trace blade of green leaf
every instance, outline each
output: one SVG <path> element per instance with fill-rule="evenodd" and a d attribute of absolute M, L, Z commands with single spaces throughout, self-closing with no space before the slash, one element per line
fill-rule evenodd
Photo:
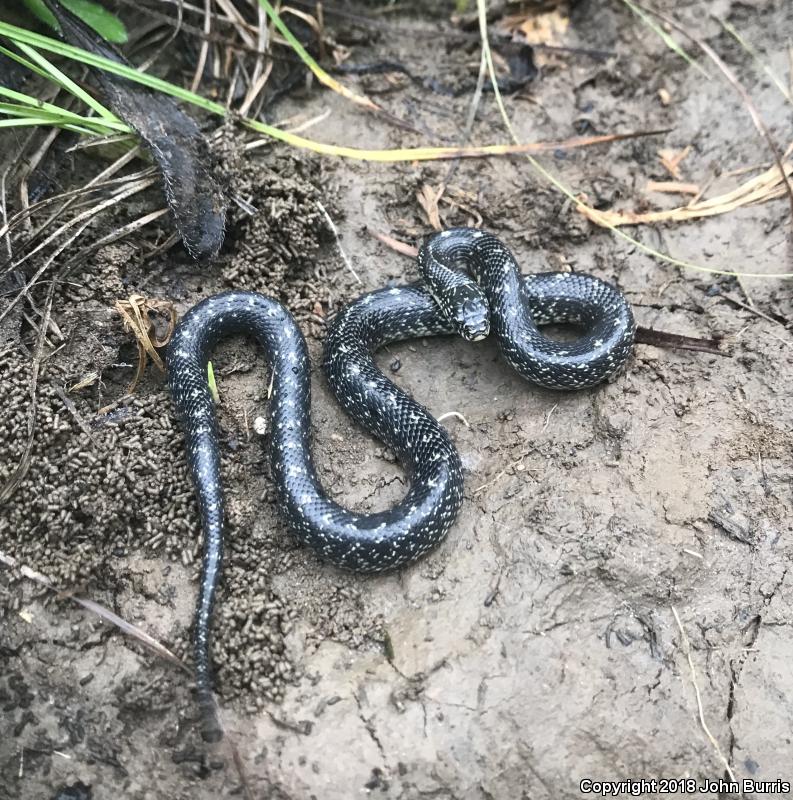
<path fill-rule="evenodd" d="M 0 119 L 0 128 L 33 127 L 52 126 L 57 127 L 83 135 L 96 135 L 98 131 L 68 123 L 54 122 L 48 118 L 34 117 L 29 118 L 14 118 Z"/>
<path fill-rule="evenodd" d="M 36 64 L 23 57 L 20 53 L 0 45 L 0 53 L 1 53 L 32 72 L 49 81 L 51 80 L 51 76 L 43 69 Z"/>
<path fill-rule="evenodd" d="M 112 125 L 107 121 L 83 117 L 64 110 L 52 110 L 0 102 L 0 113 L 5 115 L 23 118 L 30 118 L 32 113 L 44 123 L 64 126 L 68 124 L 76 125 L 92 133 L 103 135 L 110 133 L 129 133 L 130 129 L 121 122 Z"/>
<path fill-rule="evenodd" d="M 56 114 L 67 115 L 77 119 L 84 119 L 84 117 L 55 104 L 40 99 L 36 97 L 13 90 L 6 87 L 0 86 L 0 96 L 14 101 L 27 107 L 51 112 Z M 113 118 L 103 118 L 103 126 L 120 124 L 124 127 L 128 129 L 128 127 L 114 116 Z"/>
<path fill-rule="evenodd" d="M 90 0 L 61 0 L 62 5 L 81 19 L 107 41 L 117 44 L 123 44 L 127 42 L 128 36 L 125 26 L 121 20 L 102 6 Z M 31 12 L 46 24 L 55 30 L 60 30 L 56 20 L 42 0 L 24 0 L 25 4 Z"/>
<path fill-rule="evenodd" d="M 375 150 L 322 143 L 293 134 L 250 118 L 242 118 L 240 122 L 250 129 L 295 147 L 307 149 L 325 155 L 385 163 L 432 160 L 462 157 L 481 157 L 540 151 L 566 146 L 563 142 L 508 145 L 492 145 L 460 148 L 450 147 L 427 147 Z M 164 80 L 126 65 L 19 27 L 0 21 L 0 35 L 4 35 L 16 42 L 45 50 L 96 68 L 102 69 L 201 108 L 224 118 L 228 112 L 225 106 Z"/>
<path fill-rule="evenodd" d="M 259 0 L 259 3 L 276 28 L 286 40 L 298 56 L 322 84 L 350 100 L 371 110 L 380 111 L 380 107 L 369 99 L 354 92 L 342 84 L 326 72 L 307 51 L 286 25 L 279 14 L 267 0 Z"/>
<path fill-rule="evenodd" d="M 16 44 L 23 54 L 45 71 L 52 80 L 96 112 L 101 118 L 116 120 L 115 115 L 76 83 L 36 50 L 24 43 L 18 41 Z"/>

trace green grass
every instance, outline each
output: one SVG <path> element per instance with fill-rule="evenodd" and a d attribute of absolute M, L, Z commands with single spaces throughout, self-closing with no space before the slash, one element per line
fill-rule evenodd
<path fill-rule="evenodd" d="M 86 135 L 109 135 L 117 133 L 129 133 L 131 129 L 44 56 L 28 44 L 16 42 L 16 51 L 0 45 L 0 52 L 29 70 L 61 88 L 96 116 L 89 116 L 77 113 L 58 105 L 46 102 L 31 95 L 0 86 L 0 97 L 9 102 L 0 102 L 0 113 L 5 119 L 0 118 L 0 127 L 54 126 Z"/>
<path fill-rule="evenodd" d="M 124 44 L 128 38 L 126 28 L 121 20 L 101 5 L 91 0 L 61 0 L 62 5 L 82 20 L 107 41 L 118 44 Z M 53 15 L 42 0 L 23 0 L 24 4 L 35 16 L 55 30 L 60 30 L 58 23 Z"/>
<path fill-rule="evenodd" d="M 128 66 L 29 30 L 0 21 L 0 37 L 4 37 L 28 57 L 23 61 L 18 54 L 11 54 L 16 60 L 62 87 L 95 111 L 99 119 L 88 126 L 83 116 L 80 123 L 71 118 L 63 117 L 61 127 L 72 129 L 81 124 L 86 127 L 105 127 L 105 133 L 129 131 L 119 119 L 82 89 L 42 55 L 42 51 L 94 68 L 101 69 L 224 118 L 228 114 L 225 106 L 175 84 Z M 300 136 L 251 118 L 241 118 L 240 122 L 251 130 L 294 147 L 310 150 L 318 154 L 385 163 L 434 160 L 442 158 L 496 156 L 543 148 L 530 144 L 502 144 L 460 148 L 450 147 L 424 147 L 383 149 L 370 149 L 323 143 Z M 16 125 L 52 125 L 60 122 L 51 115 L 31 113 L 28 117 L 17 117 Z M 364 104 L 371 102 L 347 90 L 344 96 Z M 556 143 L 553 147 L 564 146 L 566 143 Z M 12 53 L 7 47 L 3 52 Z"/>
<path fill-rule="evenodd" d="M 0 97 L 7 102 L 0 102 L 0 127 L 55 126 L 87 135 L 109 135 L 130 132 L 130 128 L 77 84 L 43 55 L 42 51 L 94 68 L 102 69 L 217 115 L 226 117 L 227 109 L 222 105 L 172 83 L 43 35 L 0 21 L 0 37 L 4 37 L 17 48 L 16 52 L 0 45 L 0 50 L 27 68 L 59 86 L 89 110 L 88 114 L 79 114 L 57 105 L 44 102 L 28 95 L 0 87 Z M 485 18 L 485 0 L 477 0 L 483 49 L 486 55 L 498 106 L 515 145 L 495 145 L 476 148 L 408 148 L 385 150 L 371 150 L 316 142 L 250 118 L 244 118 L 240 121 L 251 130 L 296 147 L 308 149 L 321 154 L 373 161 L 390 162 L 448 158 L 466 154 L 493 155 L 522 152 L 495 82 L 494 69 L 489 51 Z M 306 65 L 322 82 L 358 104 L 366 105 L 371 102 L 347 90 L 326 74 L 290 32 L 268 0 L 259 0 L 269 18 Z M 616 235 L 657 259 L 682 268 L 714 274 L 760 277 L 752 273 L 706 267 L 659 252 L 613 226 L 605 225 Z M 663 39 L 669 47 L 698 69 L 703 69 L 639 8 L 629 0 L 621 0 Z M 579 197 L 530 155 L 525 153 L 533 169 L 577 206 L 584 205 Z M 775 273 L 762 277 L 791 278 L 793 273 Z"/>

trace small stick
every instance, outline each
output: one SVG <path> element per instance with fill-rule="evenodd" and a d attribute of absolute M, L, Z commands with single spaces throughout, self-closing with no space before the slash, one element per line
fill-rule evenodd
<path fill-rule="evenodd" d="M 701 695 L 698 684 L 696 670 L 691 655 L 691 650 L 689 641 L 675 606 L 670 606 L 681 635 L 685 653 L 691 673 L 691 679 L 695 692 L 699 716 L 699 720 L 702 728 L 724 766 L 727 773 L 732 781 L 735 781 L 735 776 L 728 761 L 724 756 L 717 741 L 710 731 L 705 721 Z"/>
<path fill-rule="evenodd" d="M 387 234 L 369 229 L 369 233 L 375 238 L 391 249 L 400 254 L 412 258 L 416 258 L 418 254 L 418 250 L 413 246 L 395 239 Z"/>
<path fill-rule="evenodd" d="M 55 592 L 62 598 L 70 599 L 86 609 L 95 613 L 106 621 L 115 625 L 124 632 L 131 635 L 158 655 L 176 665 L 189 674 L 190 670 L 179 658 L 158 641 L 141 629 L 125 620 L 109 609 L 95 601 L 60 590 L 49 578 L 27 566 L 18 564 L 17 560 L 0 550 L 0 562 L 17 571 L 23 577 L 36 582 Z"/>
<path fill-rule="evenodd" d="M 7 199 L 6 196 L 6 179 L 11 168 L 9 165 L 0 175 L 0 221 L 2 225 L 0 229 L 6 232 L 3 236 L 5 242 L 9 260 L 13 260 L 13 250 L 11 242 L 11 238 L 8 232 Z"/>
<path fill-rule="evenodd" d="M 332 219 L 322 203 L 320 201 L 316 201 L 317 206 L 324 217 L 330 229 L 334 236 L 337 247 L 347 268 L 359 284 L 363 284 L 363 282 L 355 270 L 341 243 L 340 235 Z"/>
<path fill-rule="evenodd" d="M 102 450 L 88 425 L 78 411 L 74 403 L 66 394 L 62 387 L 56 386 L 54 390 L 64 404 L 66 408 L 75 420 L 80 428 L 86 435 L 97 450 Z"/>
<path fill-rule="evenodd" d="M 743 302 L 729 293 L 721 293 L 720 297 L 730 303 L 736 306 L 748 311 L 761 318 L 776 325 L 780 325 L 786 328 L 786 325 L 761 311 L 748 304 Z"/>
<path fill-rule="evenodd" d="M 512 469 L 520 465 L 531 452 L 527 450 L 517 459 L 512 462 L 498 473 L 492 480 L 481 485 L 474 490 L 473 494 L 476 495 L 480 494 L 483 490 L 495 484 Z"/>
<path fill-rule="evenodd" d="M 462 413 L 455 411 L 448 411 L 436 418 L 439 423 L 450 417 L 454 417 L 460 420 L 466 427 L 470 428 L 470 425 L 465 417 Z"/>
<path fill-rule="evenodd" d="M 646 189 L 647 192 L 682 194 L 688 194 L 696 197 L 702 193 L 698 184 L 678 181 L 651 181 L 647 182 Z"/>
<path fill-rule="evenodd" d="M 558 407 L 559 403 L 556 403 L 546 414 L 543 426 L 541 430 L 544 432 L 549 426 L 551 416 Z"/>
<path fill-rule="evenodd" d="M 209 45 L 209 37 L 211 33 L 211 21 L 212 17 L 211 10 L 211 0 L 205 0 L 204 32 L 196 68 L 191 85 L 191 92 L 197 92 L 204 70 L 206 62 Z"/>
<path fill-rule="evenodd" d="M 636 331 L 636 343 L 647 344 L 661 348 L 689 350 L 699 352 L 704 352 L 716 355 L 725 356 L 729 355 L 719 347 L 719 339 L 704 339 L 656 330 L 639 326 Z"/>

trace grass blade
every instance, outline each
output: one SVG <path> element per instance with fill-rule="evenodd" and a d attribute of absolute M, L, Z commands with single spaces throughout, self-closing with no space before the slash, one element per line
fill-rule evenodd
<path fill-rule="evenodd" d="M 369 99 L 352 91 L 328 74 L 307 51 L 282 20 L 280 14 L 276 12 L 268 0 L 259 0 L 259 3 L 276 28 L 303 62 L 322 84 L 348 99 L 371 110 L 380 111 L 380 107 Z"/>
<path fill-rule="evenodd" d="M 49 126 L 59 127 L 63 129 L 84 135 L 94 135 L 98 132 L 93 129 L 81 126 L 71 123 L 60 123 L 46 118 L 38 117 L 30 117 L 26 118 L 20 118 L 0 119 L 0 128 L 21 128 L 26 127 Z"/>
<path fill-rule="evenodd" d="M 8 88 L 0 86 L 0 96 L 17 101 L 17 103 L 6 103 L 0 102 L 0 112 L 14 116 L 29 117 L 32 113 L 46 121 L 46 124 L 72 123 L 84 125 L 101 134 L 111 131 L 123 133 L 127 133 L 131 130 L 126 124 L 115 118 L 113 120 L 85 117 L 53 104 Z"/>
<path fill-rule="evenodd" d="M 668 48 L 682 58 L 691 66 L 695 68 L 705 77 L 710 79 L 710 76 L 704 68 L 699 64 L 665 31 L 642 9 L 629 0 L 622 0 L 624 4 L 664 41 Z"/>
<path fill-rule="evenodd" d="M 317 142 L 249 118 L 243 118 L 242 123 L 251 130 L 290 145 L 325 155 L 385 163 L 447 159 L 462 157 L 483 157 L 522 153 L 539 152 L 561 148 L 584 146 L 628 137 L 636 134 L 620 134 L 597 141 L 593 139 L 583 145 L 575 140 L 567 142 L 522 144 L 518 142 L 513 145 L 505 144 L 458 148 L 450 147 L 404 148 L 382 150 L 366 149 Z M 226 107 L 181 87 L 128 66 L 25 29 L 0 21 L 0 33 L 13 41 L 44 50 L 78 62 L 110 72 L 220 116 L 226 117 Z"/>
<path fill-rule="evenodd" d="M 94 111 L 102 118 L 116 120 L 116 116 L 47 59 L 32 47 L 20 42 L 16 42 L 17 47 L 32 61 L 38 65 L 46 73 L 48 78 L 59 85 Z"/>
<path fill-rule="evenodd" d="M 793 272 L 773 273 L 751 273 L 707 267 L 684 260 L 659 251 L 634 238 L 607 221 L 598 222 L 618 237 L 631 244 L 643 252 L 659 260 L 675 266 L 704 273 L 739 277 L 747 277 L 771 279 L 793 279 Z M 486 0 L 477 0 L 477 5 L 482 46 L 487 63 L 495 98 L 503 121 L 513 140 L 518 140 L 508 115 L 499 89 L 488 38 L 486 15 Z M 568 187 L 530 155 L 526 154 L 526 158 L 534 169 L 546 180 L 571 201 L 579 212 L 591 217 L 591 213 L 597 214 L 596 210 L 587 205 Z"/>
<path fill-rule="evenodd" d="M 752 45 L 750 45 L 733 25 L 726 20 L 713 16 L 719 23 L 738 43 L 755 61 L 763 70 L 774 84 L 781 94 L 784 96 L 788 103 L 793 103 L 793 96 L 780 79 L 761 58 L 759 54 Z"/>

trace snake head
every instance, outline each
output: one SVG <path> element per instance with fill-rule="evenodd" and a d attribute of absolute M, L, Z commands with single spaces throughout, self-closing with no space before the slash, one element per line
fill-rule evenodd
<path fill-rule="evenodd" d="M 485 300 L 477 296 L 467 298 L 455 306 L 454 321 L 461 336 L 468 341 L 479 341 L 487 337 L 490 331 L 490 317 L 489 308 Z"/>

